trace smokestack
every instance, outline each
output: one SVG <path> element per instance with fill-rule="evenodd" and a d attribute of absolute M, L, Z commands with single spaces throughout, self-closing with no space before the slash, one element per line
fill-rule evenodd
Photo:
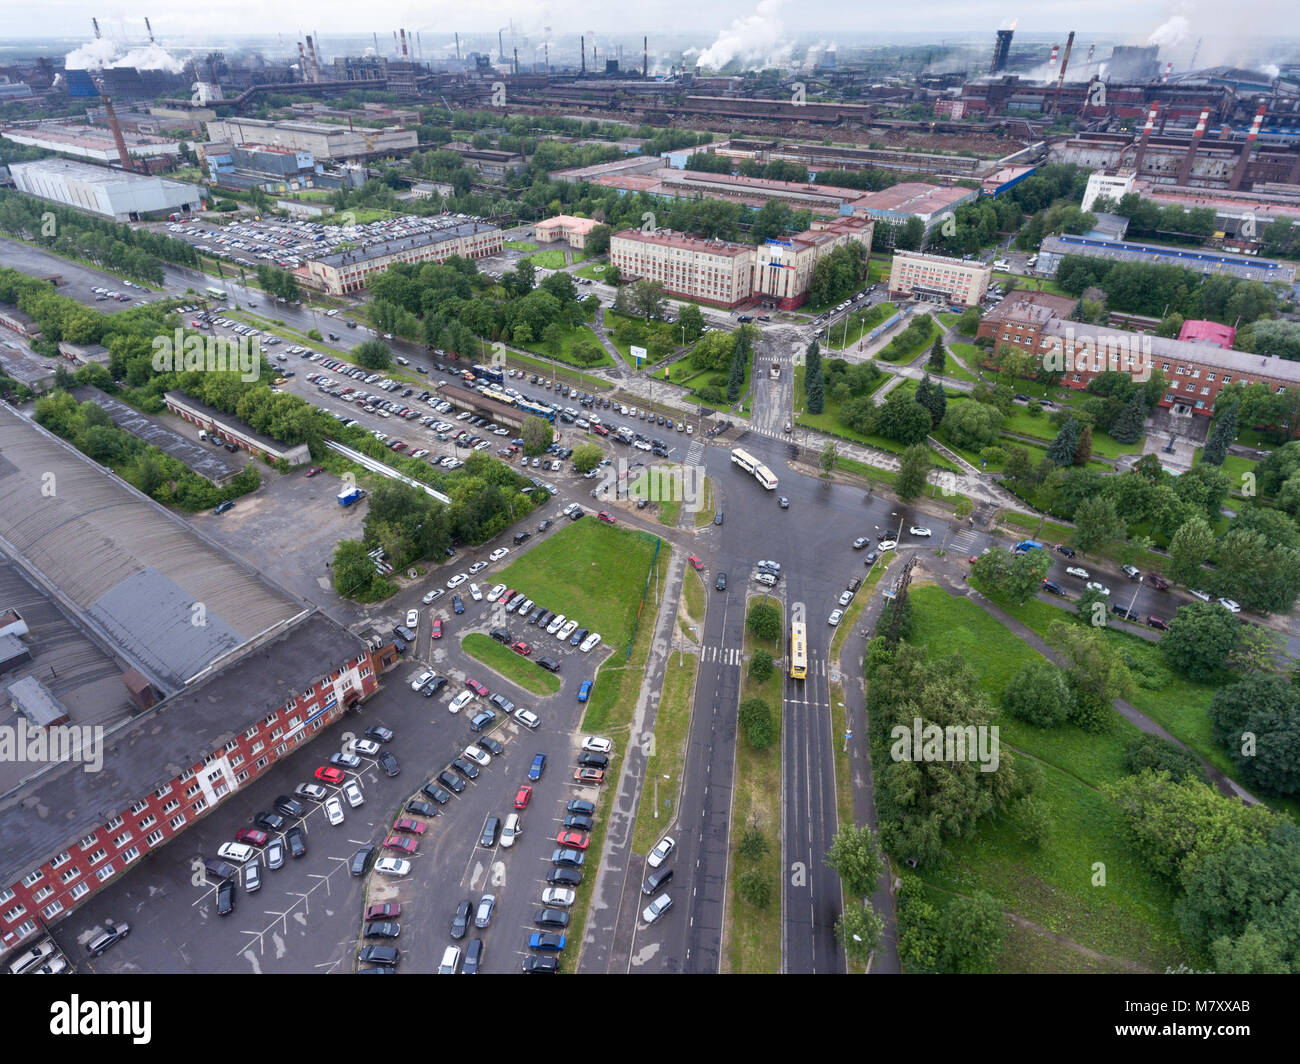
<path fill-rule="evenodd" d="M 393 31 L 394 47 L 394 57 L 396 58 L 399 54 L 398 35 L 396 30 Z"/>
<path fill-rule="evenodd" d="M 1158 108 L 1158 102 L 1153 101 L 1142 134 L 1134 161 L 1135 176 L 1141 177 L 1141 167 L 1147 147 L 1156 119 Z"/>
<path fill-rule="evenodd" d="M 372 35 L 376 57 L 378 57 L 378 51 L 377 32 L 372 31 Z"/>
<path fill-rule="evenodd" d="M 146 17 L 144 19 L 148 36 L 151 43 L 156 43 L 149 19 L 150 18 Z"/>
<path fill-rule="evenodd" d="M 1206 126 L 1210 113 L 1208 109 L 1203 109 L 1194 131 L 1191 143 L 1180 167 L 1177 184 L 1185 187 L 1190 179 L 1193 162 Z"/>
<path fill-rule="evenodd" d="M 581 58 L 581 63 L 580 74 L 585 74 L 586 69 L 585 60 L 585 35 L 580 36 Z"/>
<path fill-rule="evenodd" d="M 300 40 L 297 44 L 300 58 L 300 71 L 304 82 L 310 81 L 310 74 L 308 66 L 304 44 Z"/>
<path fill-rule="evenodd" d="M 544 51 L 545 73 L 548 78 L 550 71 L 549 58 L 549 41 L 544 46 Z"/>
<path fill-rule="evenodd" d="M 311 72 L 310 81 L 315 82 L 320 82 L 320 75 L 312 36 L 307 34 L 306 39 L 307 54 Z"/>
<path fill-rule="evenodd" d="M 518 65 L 517 47 L 513 47 L 513 73 L 517 76 L 519 72 Z"/>
<path fill-rule="evenodd" d="M 1075 31 L 1071 30 L 1069 33 L 1058 76 L 1057 87 L 1058 95 L 1062 87 L 1069 61 L 1075 36 Z"/>
<path fill-rule="evenodd" d="M 1054 44 L 1050 55 L 1049 62 L 1049 67 L 1055 67 L 1060 51 L 1060 44 Z"/>
<path fill-rule="evenodd" d="M 457 60 L 461 60 L 461 56 L 458 31 L 455 34 L 455 43 Z"/>
<path fill-rule="evenodd" d="M 1009 55 L 1009 51 L 1014 30 L 998 30 L 992 60 L 990 65 L 989 74 L 998 74 L 1005 66 Z"/>
<path fill-rule="evenodd" d="M 102 39 L 102 33 L 99 25 L 97 19 L 92 17 L 92 22 L 96 39 Z"/>
<path fill-rule="evenodd" d="M 648 36 L 643 38 L 643 77 L 648 76 Z"/>
<path fill-rule="evenodd" d="M 499 41 L 499 60 L 503 62 L 505 61 L 503 39 L 503 29 L 499 29 L 498 33 Z"/>
<path fill-rule="evenodd" d="M 130 172 L 136 172 L 136 167 L 130 156 L 111 98 L 106 95 L 101 96 L 108 123 L 113 134 L 115 145 L 117 149 L 123 169 Z"/>
<path fill-rule="evenodd" d="M 401 56 L 403 60 L 407 60 L 408 56 L 406 38 L 406 33 L 404 28 L 400 30 L 401 52 Z"/>
<path fill-rule="evenodd" d="M 1086 62 L 1090 65 L 1092 63 L 1095 52 L 1095 42 L 1094 44 L 1090 44 L 1089 48 Z"/>
<path fill-rule="evenodd" d="M 1173 62 L 1171 61 L 1167 63 L 1167 65 L 1162 80 L 1163 82 L 1167 82 L 1172 72 Z"/>
<path fill-rule="evenodd" d="M 1239 190 L 1245 176 L 1249 161 L 1253 144 L 1259 133 L 1266 110 L 1266 104 L 1260 104 L 1251 126 L 1236 167 L 1235 168 L 1229 186 L 1230 190 Z"/>
<path fill-rule="evenodd" d="M 422 45 L 419 31 L 416 31 L 416 55 L 418 59 L 422 61 Z"/>

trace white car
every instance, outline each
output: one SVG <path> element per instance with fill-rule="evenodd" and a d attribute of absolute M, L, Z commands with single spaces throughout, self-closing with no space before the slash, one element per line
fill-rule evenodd
<path fill-rule="evenodd" d="M 843 616 L 843 610 L 839 609 L 835 609 L 829 614 L 828 623 L 831 626 L 837 626 L 842 618 Z"/>
<path fill-rule="evenodd" d="M 1093 591 L 1097 592 L 1106 597 L 1110 596 L 1110 589 L 1106 587 L 1099 582 L 1091 581 L 1086 584 L 1087 589 Z"/>
<path fill-rule="evenodd" d="M 1091 579 L 1088 571 L 1080 567 L 1073 567 L 1073 566 L 1066 569 L 1067 574 L 1077 577 L 1086 581 Z"/>
<path fill-rule="evenodd" d="M 565 641 L 571 636 L 578 626 L 578 621 L 569 619 L 562 627 L 559 631 L 557 636 L 561 641 Z"/>
<path fill-rule="evenodd" d="M 500 845 L 503 849 L 512 847 L 515 840 L 522 832 L 522 822 L 519 814 L 515 812 L 508 815 L 503 824 L 500 839 Z"/>
<path fill-rule="evenodd" d="M 510 552 L 508 548 L 501 547 L 493 551 L 489 556 L 490 560 L 494 562 L 499 560 L 507 555 Z"/>
<path fill-rule="evenodd" d="M 343 793 L 347 800 L 350 807 L 354 808 L 358 807 L 364 803 L 364 797 L 360 787 L 355 780 L 349 780 L 343 785 L 342 789 Z"/>
<path fill-rule="evenodd" d="M 380 752 L 380 747 L 379 743 L 369 739 L 356 740 L 353 744 L 353 750 L 356 752 L 366 756 L 375 756 Z"/>
<path fill-rule="evenodd" d="M 516 720 L 530 729 L 534 729 L 538 727 L 540 723 L 540 719 L 536 714 L 525 708 L 521 707 L 516 709 L 513 715 Z"/>
<path fill-rule="evenodd" d="M 468 580 L 468 576 L 464 574 L 458 574 L 450 579 L 446 585 L 447 589 L 455 589 Z"/>
<path fill-rule="evenodd" d="M 840 595 L 838 599 L 838 605 L 844 607 L 850 604 L 853 598 L 853 591 L 845 590 Z"/>
<path fill-rule="evenodd" d="M 470 566 L 468 570 L 470 574 L 476 574 L 484 569 L 488 567 L 488 563 L 483 561 L 477 561 Z"/>
<path fill-rule="evenodd" d="M 642 917 L 648 924 L 656 921 L 672 906 L 672 900 L 668 894 L 664 893 L 654 900 L 643 910 Z"/>
<path fill-rule="evenodd" d="M 1208 602 L 1211 601 L 1211 597 L 1209 593 L 1203 590 L 1193 589 L 1189 589 L 1189 593 L 1194 597 L 1202 601 Z"/>
<path fill-rule="evenodd" d="M 473 700 L 474 694 L 472 691 L 466 690 L 455 696 L 449 703 L 448 708 L 451 713 L 456 714 Z"/>
<path fill-rule="evenodd" d="M 399 877 L 408 875 L 411 869 L 411 863 L 404 859 L 389 857 L 379 858 L 374 867 L 375 872 L 385 875 Z"/>
<path fill-rule="evenodd" d="M 675 848 L 675 840 L 666 835 L 652 850 L 647 858 L 647 865 L 651 868 L 658 868 L 671 854 Z"/>
<path fill-rule="evenodd" d="M 470 583 L 469 590 L 471 599 L 476 602 L 482 601 L 483 597 L 483 592 L 476 583 Z"/>
<path fill-rule="evenodd" d="M 437 588 L 430 591 L 423 596 L 423 603 L 427 605 L 431 603 L 445 593 L 443 588 Z"/>
<path fill-rule="evenodd" d="M 555 617 L 548 625 L 546 630 L 548 634 L 555 635 L 566 622 L 564 615 L 560 614 Z"/>
<path fill-rule="evenodd" d="M 496 602 L 507 588 L 504 584 L 497 584 L 487 593 L 486 598 L 488 602 Z"/>
<path fill-rule="evenodd" d="M 909 534 L 920 537 L 930 537 L 932 534 L 930 529 L 918 526 L 911 526 L 909 529 Z"/>
<path fill-rule="evenodd" d="M 327 799 L 323 806 L 328 820 L 331 825 L 336 826 L 343 823 L 344 819 L 342 804 L 336 795 Z"/>
<path fill-rule="evenodd" d="M 542 902 L 544 906 L 549 907 L 568 908 L 573 905 L 576 899 L 576 892 L 572 889 L 561 887 L 548 887 L 542 891 Z"/>
<path fill-rule="evenodd" d="M 469 745 L 464 751 L 462 756 L 469 760 L 474 762 L 481 766 L 486 767 L 491 763 L 491 757 L 487 752 L 476 745 Z"/>
<path fill-rule="evenodd" d="M 604 754 L 610 754 L 614 746 L 609 738 L 593 736 L 588 736 L 583 739 L 581 747 L 583 751 Z"/>
<path fill-rule="evenodd" d="M 410 686 L 413 691 L 418 691 L 436 674 L 431 670 L 426 669 L 419 672 L 411 681 Z"/>
<path fill-rule="evenodd" d="M 601 640 L 601 636 L 597 633 L 592 633 L 584 640 L 580 646 L 580 650 L 585 653 L 590 651 L 600 644 Z"/>
<path fill-rule="evenodd" d="M 878 551 L 883 552 L 893 550 L 897 547 L 897 541 L 889 539 L 878 542 L 877 549 Z"/>
<path fill-rule="evenodd" d="M 1221 597 L 1216 601 L 1232 613 L 1236 614 L 1241 611 L 1241 605 L 1234 600 L 1227 598 Z"/>

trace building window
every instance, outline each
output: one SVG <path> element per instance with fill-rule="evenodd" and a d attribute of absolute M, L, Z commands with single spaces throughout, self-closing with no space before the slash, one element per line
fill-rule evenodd
<path fill-rule="evenodd" d="M 254 743 L 250 749 L 250 753 L 257 754 L 264 749 L 264 743 L 259 740 L 258 742 Z"/>
<path fill-rule="evenodd" d="M 87 883 L 83 882 L 75 885 L 70 892 L 70 898 L 74 901 L 78 900 L 90 892 L 90 888 Z"/>
<path fill-rule="evenodd" d="M 139 858 L 140 852 L 137 847 L 132 847 L 122 854 L 124 865 L 129 864 Z"/>
<path fill-rule="evenodd" d="M 30 887 L 40 881 L 44 878 L 44 874 L 39 868 L 23 878 L 22 883 L 23 887 Z"/>
<path fill-rule="evenodd" d="M 233 739 L 224 744 L 223 751 L 228 754 L 236 749 L 238 745 L 238 741 Z"/>
<path fill-rule="evenodd" d="M 96 835 L 93 833 L 79 840 L 78 847 L 84 851 L 95 844 L 97 840 Z"/>
<path fill-rule="evenodd" d="M 138 814 L 146 809 L 148 803 L 145 801 L 138 801 L 132 805 L 129 812 L 133 815 Z"/>
<path fill-rule="evenodd" d="M 138 830 L 146 830 L 156 823 L 156 817 L 151 814 L 138 822 Z"/>
<path fill-rule="evenodd" d="M 180 814 L 169 821 L 169 825 L 174 831 L 179 829 L 186 823 L 187 819 L 184 814 Z"/>
<path fill-rule="evenodd" d="M 100 882 L 104 882 L 114 874 L 115 870 L 114 865 L 110 862 L 99 869 L 96 873 L 96 877 Z"/>
<path fill-rule="evenodd" d="M 243 737 L 248 740 L 252 740 L 256 737 L 258 729 L 256 725 L 246 730 Z"/>
<path fill-rule="evenodd" d="M 201 792 L 201 786 L 197 783 L 186 789 L 185 794 L 185 799 L 191 799 Z"/>
<path fill-rule="evenodd" d="M 154 796 L 159 799 L 164 797 L 171 792 L 171 788 L 170 783 L 154 791 Z"/>
<path fill-rule="evenodd" d="M 12 908 L 3 914 L 4 921 L 11 923 L 21 917 L 26 911 L 25 907 L 21 904 Z"/>
<path fill-rule="evenodd" d="M 53 894 L 54 890 L 52 886 L 46 885 L 34 893 L 32 900 L 38 903 Z"/>
<path fill-rule="evenodd" d="M 162 842 L 164 838 L 164 833 L 160 829 L 152 832 L 145 837 L 145 842 L 151 846 L 156 846 Z"/>
<path fill-rule="evenodd" d="M 47 920 L 51 919 L 64 909 L 62 903 L 56 900 L 41 910 L 43 917 Z"/>
<path fill-rule="evenodd" d="M 183 783 L 193 778 L 194 774 L 193 770 L 186 770 L 177 777 L 177 782 Z"/>
<path fill-rule="evenodd" d="M 1207 373 L 1207 381 L 1213 382 L 1216 378 L 1216 373 Z"/>
<path fill-rule="evenodd" d="M 14 890 L 7 888 L 0 891 L 0 905 L 6 904 L 16 896 Z"/>
<path fill-rule="evenodd" d="M 77 866 L 73 866 L 59 876 L 65 885 L 80 876 L 80 870 Z"/>
<path fill-rule="evenodd" d="M 123 818 L 120 816 L 116 816 L 106 824 L 106 829 L 110 831 L 114 830 L 122 826 L 123 822 Z"/>
<path fill-rule="evenodd" d="M 133 837 L 130 832 L 123 832 L 114 838 L 114 846 L 119 849 L 127 843 L 130 842 Z"/>
<path fill-rule="evenodd" d="M 56 869 L 67 863 L 70 859 L 70 853 L 66 851 L 52 859 L 50 866 L 52 870 Z M 0 903 L 6 900 L 0 895 Z"/>
<path fill-rule="evenodd" d="M 107 854 L 105 849 L 102 848 L 97 850 L 89 856 L 89 861 L 92 866 L 106 858 Z"/>

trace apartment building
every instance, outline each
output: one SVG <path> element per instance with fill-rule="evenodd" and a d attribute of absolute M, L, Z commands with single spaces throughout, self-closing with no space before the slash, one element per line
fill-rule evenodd
<path fill-rule="evenodd" d="M 955 305 L 976 306 L 985 296 L 991 279 L 992 265 L 978 262 L 908 251 L 896 251 L 893 256 L 889 282 L 890 298 L 910 299 Z"/>

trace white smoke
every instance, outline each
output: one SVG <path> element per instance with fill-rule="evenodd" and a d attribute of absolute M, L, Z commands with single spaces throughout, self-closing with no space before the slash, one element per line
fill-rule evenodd
<path fill-rule="evenodd" d="M 712 45 L 705 50 L 691 49 L 682 54 L 687 57 L 697 55 L 697 68 L 720 70 L 734 61 L 749 69 L 773 66 L 785 66 L 789 61 L 793 45 L 786 39 L 784 26 L 777 15 L 785 0 L 761 0 L 754 14 L 733 21 L 730 27 L 721 31 Z"/>
<path fill-rule="evenodd" d="M 182 73 L 185 63 L 176 59 L 155 43 L 149 43 L 119 54 L 117 43 L 102 37 L 75 49 L 65 57 L 65 68 L 98 71 L 106 68 L 129 67 L 144 70 L 160 70 L 175 74 Z"/>
<path fill-rule="evenodd" d="M 1145 42 L 1147 46 L 1155 45 L 1163 47 L 1172 47 L 1177 46 L 1188 40 L 1191 34 L 1191 26 L 1189 20 L 1181 15 L 1175 15 L 1162 24 L 1149 36 Z"/>

